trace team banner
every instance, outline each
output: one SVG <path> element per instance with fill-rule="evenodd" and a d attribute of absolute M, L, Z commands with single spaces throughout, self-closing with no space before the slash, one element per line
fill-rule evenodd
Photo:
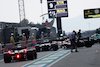
<path fill-rule="evenodd" d="M 84 17 L 85 19 L 90 18 L 96 18 L 100 17 L 100 8 L 95 8 L 97 9 L 90 9 L 84 10 Z"/>

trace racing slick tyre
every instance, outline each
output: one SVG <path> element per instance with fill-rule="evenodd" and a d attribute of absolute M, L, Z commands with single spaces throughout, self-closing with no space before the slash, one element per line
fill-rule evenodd
<path fill-rule="evenodd" d="M 34 59 L 37 59 L 37 52 L 35 51 L 33 51 L 34 55 Z"/>
<path fill-rule="evenodd" d="M 93 43 L 92 45 L 91 41 L 87 41 L 86 43 L 85 41 L 85 47 L 88 47 L 86 48 L 91 47 L 92 47 Z"/>
<path fill-rule="evenodd" d="M 97 42 L 100 43 L 100 39 L 97 39 Z"/>
<path fill-rule="evenodd" d="M 10 63 L 11 61 L 11 55 L 7 54 L 4 54 L 4 62 L 6 63 Z"/>
<path fill-rule="evenodd" d="M 53 45 L 53 49 L 54 51 L 58 50 L 58 45 Z"/>
<path fill-rule="evenodd" d="M 27 54 L 27 59 L 29 60 L 33 60 L 34 58 L 34 52 L 32 51 L 28 51 Z"/>
<path fill-rule="evenodd" d="M 91 41 L 93 44 L 94 45 L 95 44 L 95 40 L 91 40 Z"/>

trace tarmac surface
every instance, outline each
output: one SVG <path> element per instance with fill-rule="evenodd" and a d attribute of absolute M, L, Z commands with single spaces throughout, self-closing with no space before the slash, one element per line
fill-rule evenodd
<path fill-rule="evenodd" d="M 66 67 L 100 67 L 100 44 L 96 44 L 91 47 L 89 48 L 84 47 L 78 48 L 78 51 L 80 52 L 76 52 L 72 53 L 69 55 L 65 57 L 61 60 L 50 67 L 63 67 L 61 66 Z"/>
<path fill-rule="evenodd" d="M 96 43 L 98 44 L 96 44 L 89 48 L 84 47 L 78 48 L 78 50 L 79 52 L 70 53 L 67 55 L 63 54 L 65 55 L 61 58 L 60 58 L 56 61 L 51 64 L 53 65 L 47 66 L 44 67 L 100 67 L 100 44 Z M 16 62 L 6 63 L 5 64 L 3 60 L 0 60 L 1 62 L 0 63 L 0 67 L 21 67 L 33 62 L 40 59 L 46 59 L 45 56 L 48 56 L 53 53 L 59 52 L 59 50 L 57 51 L 50 51 L 38 52 L 38 58 L 35 60 L 20 61 Z M 66 52 L 70 50 L 60 49 L 61 50 L 64 52 Z M 29 66 L 32 67 L 34 66 Z M 43 67 L 42 65 L 41 67 Z"/>

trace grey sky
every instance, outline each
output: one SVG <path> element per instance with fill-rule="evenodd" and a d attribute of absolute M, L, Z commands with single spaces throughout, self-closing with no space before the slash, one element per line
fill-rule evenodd
<path fill-rule="evenodd" d="M 67 31 L 65 32 L 71 32 L 74 28 L 74 30 L 78 31 L 78 29 L 87 30 L 95 29 L 99 27 L 100 27 L 100 18 L 88 19 L 84 19 L 83 16 L 83 10 L 85 9 L 100 8 L 100 0 L 66 0 L 68 1 L 67 5 L 68 3 L 68 11 L 69 17 L 62 18 L 62 26 L 63 30 Z M 0 21 L 11 22 L 17 22 L 17 24 L 20 20 L 19 19 L 19 11 L 18 4 L 18 0 L 0 0 Z M 25 6 L 25 11 L 26 19 L 27 19 L 31 22 L 37 23 L 37 22 L 41 23 L 41 17 L 40 19 L 41 11 L 41 7 L 40 0 L 24 0 L 25 4 L 24 2 Z M 47 0 L 43 0 L 42 9 L 43 9 L 43 13 L 47 13 Z M 56 27 L 56 22 L 55 20 L 54 26 Z"/>

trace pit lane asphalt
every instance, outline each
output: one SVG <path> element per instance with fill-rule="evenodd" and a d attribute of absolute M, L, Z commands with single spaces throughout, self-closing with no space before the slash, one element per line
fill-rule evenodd
<path fill-rule="evenodd" d="M 61 66 L 66 67 L 100 67 L 100 44 L 96 44 L 94 45 L 90 48 L 83 47 L 79 48 L 78 49 L 79 52 L 76 53 L 76 52 L 70 54 L 57 62 L 51 66 L 49 67 L 63 67 Z M 3 62 L 4 61 L 0 62 L 0 67 L 20 67 L 24 65 L 33 61 L 36 61 L 34 60 L 29 60 L 27 61 L 14 62 L 10 63 L 5 63 Z M 48 51 L 44 52 L 38 52 L 38 59 L 49 54 L 55 52 L 53 51 Z"/>
<path fill-rule="evenodd" d="M 58 62 L 51 66 L 49 67 L 100 67 L 100 44 L 98 43 L 94 45 L 90 48 L 82 47 L 83 48 L 78 48 L 78 51 L 80 52 L 76 52 L 72 53 L 64 58 Z"/>

